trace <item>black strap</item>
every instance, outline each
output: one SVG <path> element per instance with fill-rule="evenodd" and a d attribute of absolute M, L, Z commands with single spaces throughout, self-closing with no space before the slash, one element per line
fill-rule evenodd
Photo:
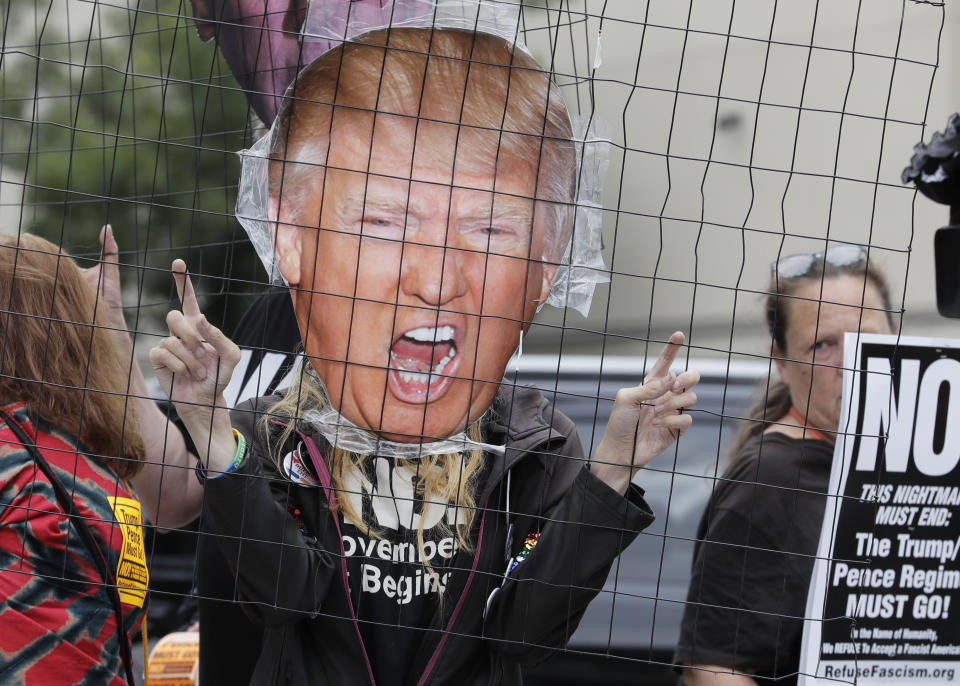
<path fill-rule="evenodd" d="M 119 591 L 113 574 L 110 569 L 102 548 L 98 543 L 93 532 L 77 508 L 74 501 L 55 472 L 19 424 L 0 408 L 0 417 L 14 433 L 19 441 L 31 455 L 40 469 L 51 483 L 59 504 L 74 525 L 84 544 L 91 555 L 105 584 L 105 591 L 110 595 L 113 602 L 117 628 L 117 636 L 121 657 L 129 686 L 135 686 L 132 664 L 131 648 L 125 629 L 123 611 Z"/>

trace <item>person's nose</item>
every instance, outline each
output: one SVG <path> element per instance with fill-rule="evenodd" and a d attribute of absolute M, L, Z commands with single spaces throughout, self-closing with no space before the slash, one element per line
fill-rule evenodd
<path fill-rule="evenodd" d="M 467 281 L 464 272 L 464 255 L 462 250 L 452 246 L 445 240 L 445 231 L 439 232 L 424 232 L 413 241 L 405 243 L 401 269 L 401 289 L 405 295 L 415 298 L 430 306 L 437 307 L 445 305 L 467 293 Z"/>
<path fill-rule="evenodd" d="M 838 380 L 842 382 L 843 375 L 844 369 L 844 362 L 842 356 L 838 359 L 833 361 L 832 363 L 834 366 L 833 371 L 835 376 Z"/>

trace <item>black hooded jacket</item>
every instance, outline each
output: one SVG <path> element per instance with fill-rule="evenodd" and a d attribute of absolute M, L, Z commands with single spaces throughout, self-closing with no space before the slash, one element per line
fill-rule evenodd
<path fill-rule="evenodd" d="M 472 549 L 461 548 L 451 564 L 470 573 L 457 575 L 446 587 L 404 683 L 410 686 L 450 684 L 469 686 L 495 684 L 520 685 L 520 666 L 537 664 L 565 646 L 593 597 L 601 590 L 614 559 L 654 518 L 638 487 L 632 485 L 624 498 L 588 471 L 573 423 L 550 405 L 536 389 L 504 386 L 495 402 L 496 418 L 485 426 L 485 442 L 506 446 L 504 455 L 488 453 L 487 477 L 477 499 L 482 508 L 473 519 Z M 232 412 L 233 425 L 250 441 L 246 460 L 234 471 L 206 482 L 207 512 L 237 584 L 244 609 L 265 627 L 264 644 L 251 684 L 373 684 L 369 662 L 351 604 L 338 517 L 330 513 L 328 498 L 337 496 L 328 488 L 311 488 L 292 483 L 279 472 L 267 450 L 263 415 L 279 398 L 274 396 L 247 401 Z M 528 532 L 540 532 L 539 542 L 523 563 L 504 576 L 508 557 L 517 554 Z M 514 526 L 511 551 L 505 553 L 509 525 Z M 510 482 L 510 512 L 506 512 L 506 483 Z M 318 451 L 311 438 L 302 436 L 307 448 Z"/>

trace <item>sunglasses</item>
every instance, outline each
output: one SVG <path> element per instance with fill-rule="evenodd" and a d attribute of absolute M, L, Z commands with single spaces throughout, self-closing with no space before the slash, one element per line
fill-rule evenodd
<path fill-rule="evenodd" d="M 837 267 L 845 267 L 857 264 L 865 260 L 867 252 L 863 246 L 848 244 L 832 246 L 825 251 L 813 253 L 805 253 L 786 256 L 772 263 L 771 268 L 780 278 L 795 278 L 808 274 L 815 265 L 821 262 Z"/>

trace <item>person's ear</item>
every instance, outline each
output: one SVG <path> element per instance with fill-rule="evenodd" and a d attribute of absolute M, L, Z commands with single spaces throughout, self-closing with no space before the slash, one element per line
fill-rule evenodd
<path fill-rule="evenodd" d="M 545 303 L 548 298 L 557 274 L 558 265 L 551 263 L 542 263 L 541 266 L 542 275 L 540 292 L 537 300 L 538 306 L 538 310 Z"/>
<path fill-rule="evenodd" d="M 271 195 L 269 199 L 268 215 L 274 246 L 275 261 L 282 275 L 291 286 L 299 285 L 301 276 L 300 269 L 301 252 L 300 233 L 295 223 L 290 223 L 288 217 L 281 217 L 278 197 Z"/>
<path fill-rule="evenodd" d="M 218 0 L 191 0 L 194 15 L 194 19 L 199 36 L 203 42 L 207 42 L 215 37 L 215 21 L 210 3 L 220 1 Z"/>

